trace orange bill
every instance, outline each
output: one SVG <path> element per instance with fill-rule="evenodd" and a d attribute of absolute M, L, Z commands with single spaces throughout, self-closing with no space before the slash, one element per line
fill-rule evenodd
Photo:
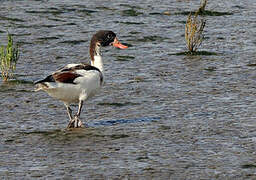
<path fill-rule="evenodd" d="M 121 49 L 125 49 L 129 47 L 127 46 L 126 46 L 120 43 L 116 37 L 113 43 L 113 46 Z"/>

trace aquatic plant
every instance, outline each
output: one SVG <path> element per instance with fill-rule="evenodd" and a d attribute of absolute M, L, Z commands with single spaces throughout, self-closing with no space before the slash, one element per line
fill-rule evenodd
<path fill-rule="evenodd" d="M 16 65 L 19 58 L 19 54 L 18 47 L 17 45 L 14 45 L 12 36 L 8 32 L 8 41 L 7 46 L 2 45 L 0 49 L 0 61 L 1 61 L 0 65 L 1 69 L 1 74 L 4 82 L 5 80 L 5 83 L 9 79 L 13 77 L 13 74 L 16 68 Z"/>
<path fill-rule="evenodd" d="M 205 8 L 207 1 L 208 0 L 204 0 L 202 1 L 201 2 L 200 7 L 196 12 L 194 16 L 192 16 L 192 13 L 190 13 L 187 19 L 185 27 L 185 38 L 187 47 L 190 52 L 195 52 L 201 44 L 203 40 L 203 32 L 205 25 L 206 21 L 204 19 L 200 19 L 199 21 L 198 17 L 199 13 L 201 14 L 205 9 Z"/>
<path fill-rule="evenodd" d="M 197 12 L 199 14 L 204 14 L 206 5 L 207 5 L 207 0 L 201 0 L 200 2 L 200 6 Z"/>
<path fill-rule="evenodd" d="M 198 20 L 198 15 L 197 12 L 193 18 L 191 13 L 190 15 L 189 15 L 186 22 L 185 29 L 185 38 L 187 47 L 190 52 L 192 52 L 196 51 L 201 44 L 203 40 L 203 31 L 205 26 L 205 22 L 206 22 L 204 19 Z"/>

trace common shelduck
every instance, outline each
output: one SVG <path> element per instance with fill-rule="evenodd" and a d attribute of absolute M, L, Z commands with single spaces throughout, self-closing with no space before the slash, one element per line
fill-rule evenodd
<path fill-rule="evenodd" d="M 61 101 L 65 104 L 69 118 L 70 119 L 67 128 L 76 128 L 84 126 L 80 118 L 81 111 L 84 101 L 89 98 L 96 94 L 103 84 L 104 78 L 104 71 L 102 58 L 101 53 L 101 47 L 110 46 L 117 47 L 123 49 L 128 47 L 119 42 L 114 32 L 107 30 L 101 30 L 94 34 L 90 43 L 90 48 L 89 52 L 91 57 L 90 64 L 83 63 L 77 64 L 70 64 L 46 77 L 45 79 L 35 82 L 36 87 L 36 91 L 42 90 L 47 92 L 50 96 Z M 78 103 L 78 109 L 77 113 L 76 113 L 73 118 L 72 111 L 69 105 L 73 103 Z"/>

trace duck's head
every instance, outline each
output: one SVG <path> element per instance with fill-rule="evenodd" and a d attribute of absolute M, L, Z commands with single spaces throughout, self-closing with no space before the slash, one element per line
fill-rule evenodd
<path fill-rule="evenodd" d="M 122 49 L 125 49 L 129 47 L 120 43 L 117 38 L 115 33 L 113 31 L 107 30 L 101 30 L 94 34 L 91 40 L 90 47 L 90 55 L 92 60 L 93 60 L 95 55 L 100 55 L 100 49 L 101 47 L 112 46 Z"/>
<path fill-rule="evenodd" d="M 121 44 L 118 40 L 115 33 L 113 31 L 105 30 L 101 30 L 99 31 L 95 34 L 93 36 L 91 40 L 91 44 L 96 44 L 97 46 L 101 46 L 103 47 L 108 46 L 112 46 L 117 47 L 121 49 L 129 48 L 126 46 Z"/>

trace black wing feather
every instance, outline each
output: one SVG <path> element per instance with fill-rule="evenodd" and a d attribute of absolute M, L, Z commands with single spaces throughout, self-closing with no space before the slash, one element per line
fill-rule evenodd
<path fill-rule="evenodd" d="M 45 79 L 35 82 L 35 84 L 37 84 L 47 82 L 55 82 L 55 78 L 54 80 L 53 75 L 51 75 L 47 76 Z"/>

